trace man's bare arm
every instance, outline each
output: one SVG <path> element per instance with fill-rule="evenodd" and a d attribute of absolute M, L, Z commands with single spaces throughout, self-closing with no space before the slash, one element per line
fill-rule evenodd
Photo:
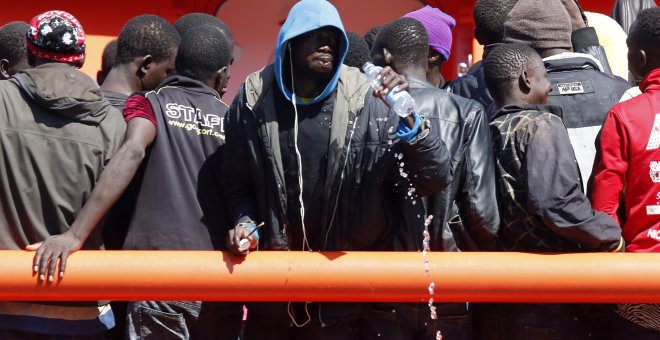
<path fill-rule="evenodd" d="M 138 117 L 130 120 L 127 124 L 125 139 L 102 173 L 89 198 L 68 231 L 60 235 L 53 235 L 41 242 L 27 246 L 26 250 L 36 250 L 32 269 L 39 274 L 39 279 L 44 280 L 48 274 L 48 281 L 53 281 L 58 260 L 60 277 L 64 275 L 68 255 L 80 249 L 94 229 L 127 188 L 145 156 L 146 150 L 156 137 L 156 128 L 153 123 L 146 119 Z"/>

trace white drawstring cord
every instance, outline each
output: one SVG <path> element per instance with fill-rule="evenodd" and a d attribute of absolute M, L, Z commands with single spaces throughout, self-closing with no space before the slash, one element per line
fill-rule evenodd
<path fill-rule="evenodd" d="M 294 118 L 294 147 L 297 159 L 298 167 L 299 201 L 300 205 L 301 223 L 303 235 L 303 239 L 302 250 L 304 251 L 306 246 L 308 250 L 312 250 L 308 243 L 304 219 L 305 219 L 305 211 L 303 197 L 303 188 L 302 165 L 301 155 L 298 146 L 298 116 L 294 83 L 293 70 L 293 65 L 291 53 L 290 42 L 288 44 L 289 54 L 292 96 L 291 100 L 294 110 L 295 117 Z M 309 323 L 312 319 L 308 309 L 309 302 L 305 302 L 304 308 L 307 318 L 302 324 L 298 324 L 294 316 L 291 311 L 291 302 L 288 302 L 287 308 L 287 312 L 294 325 L 299 328 L 303 327 Z"/>
<path fill-rule="evenodd" d="M 297 110 L 293 71 L 293 65 L 290 44 L 289 47 L 289 54 L 290 68 L 292 91 L 291 101 L 294 109 L 294 145 L 298 166 L 299 201 L 300 205 L 301 222 L 303 237 L 302 250 L 304 251 L 306 246 L 308 250 L 312 250 L 309 245 L 306 233 L 305 220 L 305 210 L 303 198 L 303 183 L 302 170 L 303 172 L 301 155 L 298 146 L 298 114 Z"/>

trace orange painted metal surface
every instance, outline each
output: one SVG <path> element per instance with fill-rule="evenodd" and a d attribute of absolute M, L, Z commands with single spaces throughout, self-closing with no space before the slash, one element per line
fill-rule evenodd
<path fill-rule="evenodd" d="M 510 302 L 660 302 L 660 254 L 569 254 L 547 255 L 516 253 L 429 253 L 429 276 L 425 273 L 422 253 L 356 252 L 254 252 L 242 258 L 221 252 L 180 251 L 80 251 L 70 256 L 65 277 L 50 283 L 40 283 L 30 269 L 34 253 L 22 251 L 0 251 L 0 300 L 192 300 L 249 301 L 427 301 L 429 297 L 428 285 L 432 280 L 435 284 L 434 301 Z"/>

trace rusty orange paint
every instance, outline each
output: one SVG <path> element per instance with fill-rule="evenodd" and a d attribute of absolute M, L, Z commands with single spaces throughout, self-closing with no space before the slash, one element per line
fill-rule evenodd
<path fill-rule="evenodd" d="M 422 253 L 413 252 L 252 252 L 243 259 L 224 252 L 184 251 L 79 251 L 71 256 L 65 277 L 50 283 L 40 283 L 30 269 L 34 253 L 23 251 L 0 251 L 0 300 L 198 300 L 221 301 L 378 301 L 424 302 L 429 300 L 428 285 L 432 280 L 435 284 L 434 301 L 456 302 L 660 302 L 660 254 L 559 254 L 493 253 L 429 253 L 429 274 L 425 273 Z"/>

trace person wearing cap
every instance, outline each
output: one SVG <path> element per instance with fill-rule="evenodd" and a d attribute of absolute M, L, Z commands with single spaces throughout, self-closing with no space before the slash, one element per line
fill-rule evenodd
<path fill-rule="evenodd" d="M 436 87 L 440 88 L 445 85 L 445 81 L 441 73 L 441 69 L 444 62 L 448 60 L 451 52 L 452 42 L 452 31 L 456 24 L 455 19 L 437 8 L 428 5 L 420 9 L 409 13 L 403 16 L 415 19 L 422 23 L 428 34 L 428 40 L 429 50 L 427 59 L 428 63 L 428 68 L 426 78 L 430 83 Z"/>
<path fill-rule="evenodd" d="M 535 49 L 542 57 L 552 84 L 552 91 L 550 95 L 550 104 L 561 106 L 563 113 L 563 121 L 567 128 L 579 167 L 584 191 L 590 178 L 596 154 L 596 138 L 610 108 L 615 105 L 630 86 L 625 80 L 606 74 L 601 61 L 589 54 L 571 52 L 571 18 L 560 0 L 521 0 L 514 6 L 505 19 L 503 42 L 508 43 L 523 43 Z"/>
<path fill-rule="evenodd" d="M 78 249 L 98 250 L 102 248 L 100 233 L 92 233 L 85 243 L 80 241 L 81 237 L 71 232 L 71 224 L 95 186 L 105 166 L 113 156 L 123 138 L 125 126 L 120 114 L 101 94 L 94 80 L 77 69 L 82 66 L 85 58 L 85 32 L 75 16 L 63 11 L 49 11 L 33 17 L 25 34 L 28 51 L 28 61 L 33 68 L 22 70 L 6 81 L 0 82 L 0 162 L 1 169 L 0 178 L 0 250 L 23 249 L 36 250 L 45 239 L 54 237 L 74 245 Z M 114 316 L 108 302 L 14 302 L 2 301 L 0 305 L 0 339 L 52 338 L 83 339 L 103 339 L 103 333 L 114 326 Z M 35 270 L 35 285 L 50 285 L 54 280 L 54 276 Z M 56 263 L 40 263 L 35 255 L 35 265 L 45 267 Z"/>
<path fill-rule="evenodd" d="M 474 6 L 473 15 L 475 26 L 474 36 L 477 41 L 484 46 L 482 61 L 486 58 L 492 49 L 503 43 L 504 31 L 504 23 L 508 14 L 520 0 L 477 0 Z M 577 4 L 577 0 L 560 0 L 570 17 L 570 23 L 569 27 L 572 31 L 570 36 L 570 40 L 574 51 L 588 54 L 595 58 L 601 63 L 603 71 L 608 74 L 612 74 L 603 48 L 600 44 L 595 29 L 586 25 L 581 9 Z M 484 107 L 489 118 L 497 109 L 492 105 L 493 101 L 485 82 L 482 62 L 480 61 L 470 67 L 467 74 L 448 83 L 445 87 L 448 91 L 464 97 L 479 101 Z"/>
<path fill-rule="evenodd" d="M 389 23 L 383 27 L 375 40 L 372 55 L 375 62 L 381 66 L 389 65 L 396 72 L 405 76 L 417 110 L 429 120 L 431 128 L 437 131 L 447 147 L 453 160 L 452 164 L 453 180 L 442 192 L 424 198 L 425 216 L 433 216 L 429 225 L 431 251 L 461 251 L 492 250 L 495 246 L 499 225 L 498 208 L 495 196 L 495 180 L 493 152 L 490 146 L 490 133 L 483 107 L 476 101 L 460 97 L 438 88 L 432 84 L 427 71 L 429 63 L 429 40 L 427 32 L 441 25 L 434 25 L 442 16 L 440 11 L 426 6 L 421 10 Z M 472 340 L 472 305 L 467 303 L 436 303 L 438 320 L 431 320 L 427 304 L 411 303 L 383 303 L 374 305 L 382 311 L 395 310 L 399 328 L 395 331 L 412 336 L 403 339 L 424 339 L 435 338 L 435 333 L 439 330 L 446 339 Z M 407 221 L 409 228 L 401 238 L 409 251 L 421 251 L 422 229 L 415 220 Z M 424 22 L 413 19 L 420 12 L 425 12 L 422 18 L 438 17 L 425 21 L 431 24 L 425 29 Z M 374 325 L 375 333 L 393 333 Z"/>

